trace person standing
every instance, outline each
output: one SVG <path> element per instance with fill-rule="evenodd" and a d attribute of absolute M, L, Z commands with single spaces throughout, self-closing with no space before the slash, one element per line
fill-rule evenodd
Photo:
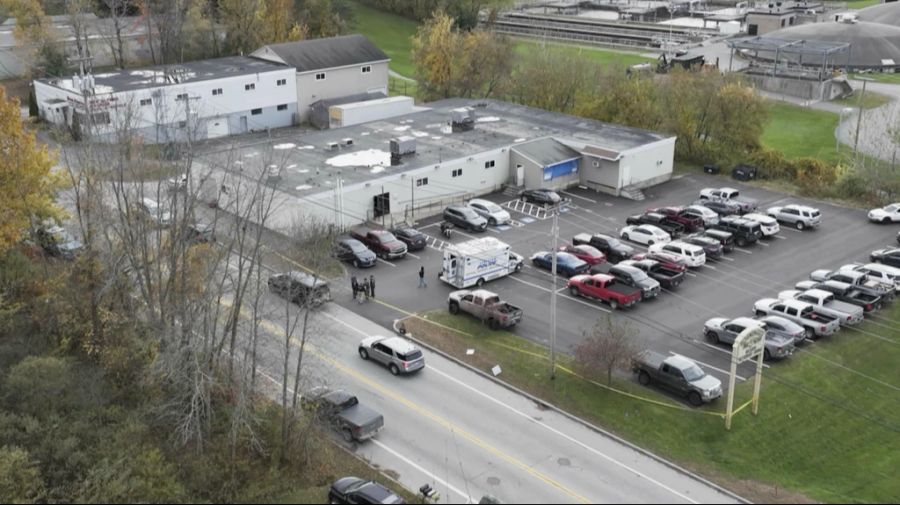
<path fill-rule="evenodd" d="M 425 271 L 424 266 L 421 266 L 419 272 L 419 282 L 418 287 L 421 288 L 427 288 L 427 284 L 425 280 Z"/>
<path fill-rule="evenodd" d="M 359 291 L 359 285 L 356 277 L 352 275 L 351 280 L 351 284 L 353 300 L 355 301 L 357 299 L 357 295 Z"/>
<path fill-rule="evenodd" d="M 368 279 L 364 277 L 363 280 L 362 285 L 362 289 L 361 289 L 364 295 L 365 299 L 366 303 L 367 301 L 368 303 L 369 297 L 370 288 Z"/>
<path fill-rule="evenodd" d="M 370 275 L 369 281 L 369 285 L 370 293 L 371 298 L 375 298 L 375 280 L 374 275 Z"/>

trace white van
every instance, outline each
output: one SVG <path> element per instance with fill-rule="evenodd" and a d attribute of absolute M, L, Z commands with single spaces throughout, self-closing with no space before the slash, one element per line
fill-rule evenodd
<path fill-rule="evenodd" d="M 698 267 L 706 264 L 706 254 L 702 247 L 680 241 L 675 241 L 663 244 L 661 243 L 655 244 L 649 247 L 649 251 L 654 253 L 661 252 L 675 255 L 679 257 L 684 258 L 688 265 L 692 267 Z"/>
<path fill-rule="evenodd" d="M 154 223 L 159 226 L 166 227 L 171 225 L 172 217 L 170 212 L 166 210 L 156 201 L 150 198 L 143 198 L 139 205 L 140 210 Z"/>

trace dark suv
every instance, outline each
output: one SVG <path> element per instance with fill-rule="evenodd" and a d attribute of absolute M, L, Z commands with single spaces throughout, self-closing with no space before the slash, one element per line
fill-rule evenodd
<path fill-rule="evenodd" d="M 401 504 L 405 503 L 403 499 L 396 494 L 380 484 L 355 477 L 344 477 L 333 483 L 329 491 L 328 502 L 334 504 Z"/>
<path fill-rule="evenodd" d="M 330 288 L 327 282 L 304 272 L 291 271 L 286 273 L 272 275 L 268 279 L 268 287 L 270 291 L 303 307 L 315 307 L 331 300 Z"/>
<path fill-rule="evenodd" d="M 732 233 L 734 237 L 735 242 L 738 247 L 744 247 L 750 244 L 756 243 L 762 236 L 761 225 L 757 222 L 734 216 L 723 216 L 718 224 L 714 225 L 712 228 Z"/>
<path fill-rule="evenodd" d="M 466 206 L 460 205 L 449 205 L 443 212 L 443 216 L 444 220 L 462 228 L 474 231 L 482 232 L 486 230 L 488 223 L 486 219 L 478 214 L 472 209 Z"/>
<path fill-rule="evenodd" d="M 700 205 L 706 207 L 715 212 L 720 216 L 741 215 L 741 208 L 739 204 L 730 201 L 720 200 L 703 199 L 693 202 L 693 205 Z"/>
<path fill-rule="evenodd" d="M 390 230 L 395 236 L 395 237 L 406 244 L 409 251 L 417 251 L 425 248 L 427 244 L 426 236 L 414 228 L 397 228 Z"/>
<path fill-rule="evenodd" d="M 358 240 L 349 238 L 337 240 L 334 250 L 334 256 L 340 260 L 349 262 L 358 268 L 367 267 L 374 267 L 377 259 L 376 255 Z"/>

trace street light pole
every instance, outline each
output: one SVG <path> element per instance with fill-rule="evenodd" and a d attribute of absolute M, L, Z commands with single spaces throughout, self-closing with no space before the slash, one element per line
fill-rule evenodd
<path fill-rule="evenodd" d="M 867 82 L 872 79 L 862 78 L 858 79 L 863 81 L 863 87 L 859 102 L 858 111 L 858 118 L 856 131 L 855 135 L 854 150 L 854 156 L 858 156 L 858 144 L 862 118 L 863 112 L 864 99 L 865 95 Z"/>
<path fill-rule="evenodd" d="M 551 341 L 550 358 L 551 364 L 550 379 L 555 381 L 556 373 L 556 351 L 557 329 L 556 321 L 557 285 L 557 256 L 559 233 L 559 208 L 558 204 L 554 210 L 553 227 L 552 257 L 551 270 L 552 275 L 551 284 L 550 322 L 551 330 Z"/>
<path fill-rule="evenodd" d="M 845 116 L 850 114 L 854 110 L 849 107 L 845 107 L 840 111 L 839 116 L 839 123 L 837 129 L 836 136 L 835 134 L 836 140 L 836 153 L 839 149 L 841 130 Z"/>

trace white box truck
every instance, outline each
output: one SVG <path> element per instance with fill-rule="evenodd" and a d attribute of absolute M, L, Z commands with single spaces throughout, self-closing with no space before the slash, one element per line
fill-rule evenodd
<path fill-rule="evenodd" d="M 444 249 L 443 264 L 442 270 L 439 276 L 442 280 L 459 289 L 482 285 L 486 282 L 509 275 L 522 269 L 524 260 L 521 256 L 511 251 L 509 245 L 493 237 L 485 237 L 451 245 Z"/>

